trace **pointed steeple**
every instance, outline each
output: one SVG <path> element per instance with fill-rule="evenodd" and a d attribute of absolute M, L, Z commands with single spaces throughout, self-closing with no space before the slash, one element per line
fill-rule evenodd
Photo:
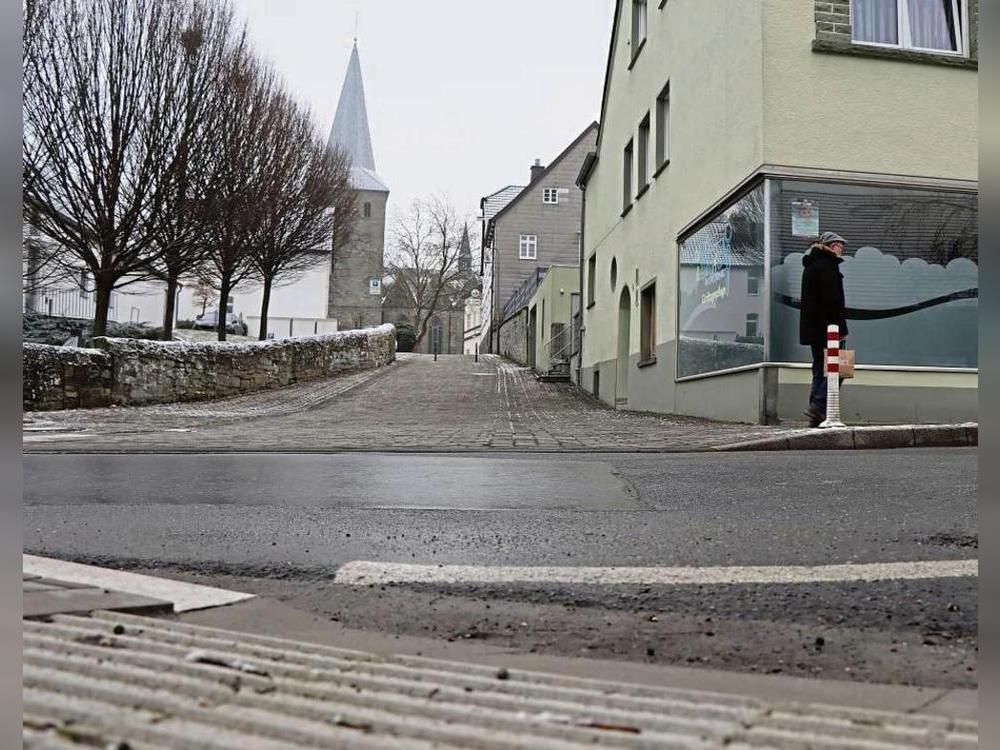
<path fill-rule="evenodd" d="M 340 147 L 351 157 L 355 187 L 359 189 L 376 190 L 388 190 L 375 171 L 375 163 L 368 118 L 357 40 L 352 51 L 328 142 L 328 148 Z"/>
<path fill-rule="evenodd" d="M 458 263 L 458 270 L 465 273 L 471 272 L 472 262 L 472 258 L 468 227 L 467 222 L 463 228 L 463 235 L 460 244 L 460 249 Z"/>

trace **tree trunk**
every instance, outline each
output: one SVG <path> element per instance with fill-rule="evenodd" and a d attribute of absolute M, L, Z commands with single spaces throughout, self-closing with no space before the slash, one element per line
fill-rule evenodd
<path fill-rule="evenodd" d="M 227 330 L 226 330 L 228 319 L 227 309 L 230 292 L 230 280 L 227 278 L 223 278 L 220 285 L 220 289 L 217 320 L 217 325 L 218 341 L 223 342 L 227 340 Z"/>
<path fill-rule="evenodd" d="M 175 314 L 175 309 L 177 293 L 179 285 L 179 281 L 175 274 L 168 274 L 164 316 L 163 323 L 163 340 L 168 341 L 172 340 L 173 336 L 173 329 Z"/>
<path fill-rule="evenodd" d="M 261 308 L 259 328 L 259 340 L 266 340 L 268 328 L 268 314 L 271 291 L 273 280 L 267 276 L 264 280 L 263 293 Z"/>
<path fill-rule="evenodd" d="M 95 276 L 95 314 L 92 329 L 92 337 L 102 336 L 106 335 L 113 284 L 113 280 L 102 276 Z"/>

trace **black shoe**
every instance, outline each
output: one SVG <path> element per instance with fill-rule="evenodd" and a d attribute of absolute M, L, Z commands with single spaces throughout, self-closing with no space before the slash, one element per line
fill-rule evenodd
<path fill-rule="evenodd" d="M 811 407 L 803 413 L 809 420 L 809 426 L 812 428 L 818 428 L 825 420 L 825 415 L 820 412 L 816 407 Z"/>

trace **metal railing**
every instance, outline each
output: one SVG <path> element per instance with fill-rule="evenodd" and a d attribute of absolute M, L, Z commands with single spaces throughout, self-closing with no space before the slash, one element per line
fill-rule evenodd
<path fill-rule="evenodd" d="M 503 308 L 503 318 L 507 318 L 519 309 L 526 306 L 545 277 L 548 271 L 548 267 L 536 267 L 534 274 L 530 276 L 513 292 Z"/>
<path fill-rule="evenodd" d="M 543 351 L 545 355 L 545 373 L 563 372 L 568 375 L 571 351 L 572 339 L 565 324 L 561 323 L 553 323 L 550 329 L 550 337 L 543 345 Z"/>
<path fill-rule="evenodd" d="M 31 295 L 24 295 L 24 311 L 39 313 L 50 316 L 83 319 L 93 319 L 96 309 L 96 300 L 93 291 L 69 288 L 53 288 L 43 287 Z M 112 292 L 109 307 L 109 319 L 116 319 L 118 300 L 118 292 Z"/>

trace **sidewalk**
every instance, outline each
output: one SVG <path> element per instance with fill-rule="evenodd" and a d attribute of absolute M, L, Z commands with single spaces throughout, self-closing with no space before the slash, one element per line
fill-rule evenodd
<path fill-rule="evenodd" d="M 232 604 L 154 618 L 98 609 L 87 616 L 61 613 L 24 621 L 24 747 L 294 748 L 299 747 L 405 748 L 746 747 L 869 747 L 977 748 L 976 691 L 949 691 L 762 676 L 519 654 L 493 647 L 376 635 L 347 629 L 271 600 L 244 598 Z"/>
<path fill-rule="evenodd" d="M 616 411 L 570 384 L 539 382 L 531 372 L 491 356 L 430 358 L 422 355 L 401 355 L 397 363 L 378 370 L 224 400 L 139 407 L 56 411 L 25 415 L 23 429 L 24 452 L 93 453 L 312 453 L 367 452 L 466 453 L 494 452 L 569 453 L 668 453 L 731 450 L 808 449 L 975 445 L 978 437 L 977 425 L 859 427 L 850 431 L 810 430 L 801 425 L 772 426 L 715 422 L 685 416 Z"/>

